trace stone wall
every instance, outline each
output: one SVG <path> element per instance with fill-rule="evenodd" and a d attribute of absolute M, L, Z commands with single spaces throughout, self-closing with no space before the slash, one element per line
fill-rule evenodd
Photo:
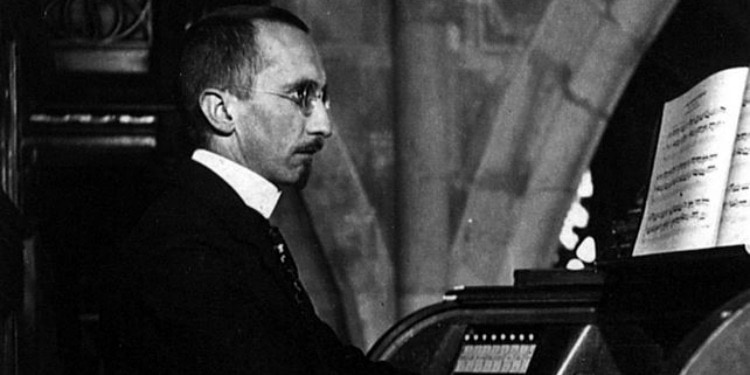
<path fill-rule="evenodd" d="M 288 212 L 302 213 L 312 231 L 286 230 L 301 234 L 289 241 L 314 250 L 300 266 L 309 271 L 305 280 L 322 315 L 354 343 L 365 349 L 400 317 L 439 300 L 445 290 L 455 285 L 511 285 L 514 269 L 550 267 L 556 259 L 557 235 L 581 175 L 588 165 L 609 118 L 639 60 L 677 1 L 621 0 L 524 0 L 316 1 L 288 0 L 274 2 L 299 13 L 312 27 L 323 54 L 329 78 L 335 135 L 317 162 L 312 181 Z"/>

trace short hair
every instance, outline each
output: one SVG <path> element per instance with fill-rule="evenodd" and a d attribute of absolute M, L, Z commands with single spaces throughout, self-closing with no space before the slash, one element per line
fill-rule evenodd
<path fill-rule="evenodd" d="M 185 37 L 179 65 L 178 88 L 183 109 L 187 118 L 188 134 L 195 146 L 200 147 L 207 146 L 211 129 L 199 105 L 199 99 L 202 92 L 208 88 L 225 89 L 241 98 L 247 98 L 248 92 L 237 88 L 252 86 L 254 77 L 263 67 L 265 62 L 259 52 L 256 41 L 257 33 L 256 21 L 262 21 L 283 23 L 309 33 L 309 28 L 303 21 L 289 11 L 274 6 L 257 6 L 237 5 L 218 9 L 206 15 L 188 27 Z"/>

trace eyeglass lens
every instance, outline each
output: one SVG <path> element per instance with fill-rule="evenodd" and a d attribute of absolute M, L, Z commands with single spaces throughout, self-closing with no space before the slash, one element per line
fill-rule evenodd
<path fill-rule="evenodd" d="M 300 104 L 305 112 L 312 112 L 313 108 L 313 103 L 316 99 L 320 99 L 325 109 L 329 109 L 330 105 L 328 96 L 327 91 L 327 86 L 324 86 L 319 92 L 316 85 L 311 83 L 304 86 L 302 93 L 301 102 Z"/>

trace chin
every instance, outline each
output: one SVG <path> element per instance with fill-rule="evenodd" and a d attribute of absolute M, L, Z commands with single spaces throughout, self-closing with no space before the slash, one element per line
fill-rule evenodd
<path fill-rule="evenodd" d="M 310 176 L 311 168 L 309 167 L 305 167 L 295 173 L 292 173 L 277 184 L 290 187 L 300 190 L 304 188 L 307 184 Z"/>

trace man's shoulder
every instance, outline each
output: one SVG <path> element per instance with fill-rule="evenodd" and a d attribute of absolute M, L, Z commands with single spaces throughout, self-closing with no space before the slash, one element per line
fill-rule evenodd
<path fill-rule="evenodd" d="M 265 221 L 259 213 L 248 208 L 232 188 L 212 171 L 200 164 L 193 161 L 189 161 L 176 168 L 170 184 L 148 208 L 132 232 L 131 237 L 141 238 L 154 236 L 162 238 L 180 233 L 191 235 L 203 234 L 216 231 L 227 232 L 244 232 L 254 227 L 263 228 Z"/>
<path fill-rule="evenodd" d="M 211 222 L 211 216 L 215 215 L 215 209 L 208 198 L 213 193 L 209 190 L 203 191 L 191 185 L 197 183 L 198 180 L 176 177 L 174 181 L 152 202 L 141 217 L 135 230 L 151 229 L 165 231 L 168 227 L 173 226 L 187 230 L 194 230 L 187 227 L 203 227 L 204 222 Z"/>
<path fill-rule="evenodd" d="M 224 181 L 200 163 L 188 159 L 182 162 L 171 171 L 168 185 L 151 205 L 147 213 L 153 215 L 157 213 L 163 214 L 173 211 L 187 211 L 192 214 L 196 210 L 207 210 L 218 204 L 232 204 L 231 188 Z"/>

